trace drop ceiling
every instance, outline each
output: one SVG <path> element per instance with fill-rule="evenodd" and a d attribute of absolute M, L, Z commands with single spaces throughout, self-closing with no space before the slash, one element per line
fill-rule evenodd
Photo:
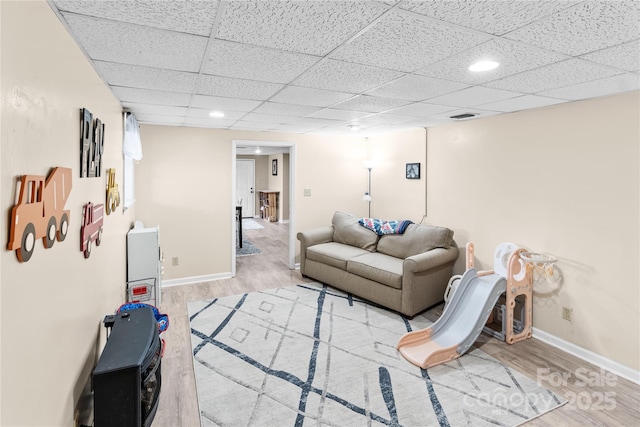
<path fill-rule="evenodd" d="M 323 134 L 354 134 L 349 125 L 358 125 L 358 134 L 365 136 L 456 121 L 449 117 L 472 112 L 478 118 L 640 89 L 640 1 L 622 1 L 264 1 L 53 1 L 48 2 L 124 108 L 134 113 L 139 123 L 244 130 Z M 499 61 L 499 68 L 483 72 L 470 72 L 468 67 L 479 60 Z M 209 117 L 211 111 L 225 112 L 222 118 Z"/>

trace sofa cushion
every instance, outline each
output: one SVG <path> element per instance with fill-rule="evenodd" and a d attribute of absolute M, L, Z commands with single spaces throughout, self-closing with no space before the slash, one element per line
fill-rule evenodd
<path fill-rule="evenodd" d="M 348 260 L 354 257 L 365 254 L 369 254 L 369 252 L 360 248 L 335 242 L 328 242 L 308 247 L 306 251 L 306 259 L 315 261 L 341 269 L 346 270 Z"/>
<path fill-rule="evenodd" d="M 378 235 L 374 232 L 362 226 L 358 222 L 359 219 L 352 215 L 344 212 L 336 211 L 333 216 L 332 223 L 334 230 L 333 238 L 334 242 L 341 243 L 370 251 L 374 251 L 378 240 Z"/>
<path fill-rule="evenodd" d="M 448 248 L 452 245 L 453 237 L 453 231 L 447 228 L 427 225 L 410 224 L 403 235 L 387 235 L 381 236 L 377 246 L 377 251 L 381 253 L 402 259 L 437 248 Z"/>
<path fill-rule="evenodd" d="M 368 253 L 350 259 L 347 263 L 347 271 L 351 273 L 383 284 L 398 289 L 402 289 L 402 272 L 403 260 L 380 253 Z"/>

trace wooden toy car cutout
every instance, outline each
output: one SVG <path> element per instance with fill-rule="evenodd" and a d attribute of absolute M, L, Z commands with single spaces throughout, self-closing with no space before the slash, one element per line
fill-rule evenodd
<path fill-rule="evenodd" d="M 19 199 L 11 211 L 11 221 L 7 249 L 14 250 L 19 261 L 26 262 L 31 258 L 35 245 L 36 240 L 42 238 L 44 248 L 51 248 L 57 239 L 60 243 L 65 239 L 69 225 L 70 211 L 63 209 L 72 188 L 72 172 L 71 168 L 56 167 L 49 174 L 45 182 L 45 177 L 36 175 L 24 175 L 18 178 L 16 193 Z"/>
<path fill-rule="evenodd" d="M 113 168 L 109 168 L 111 169 L 107 169 L 108 179 L 106 190 L 106 214 L 108 215 L 116 210 L 120 203 L 120 194 L 118 189 L 118 185 L 115 179 L 115 174 L 116 170 Z"/>
<path fill-rule="evenodd" d="M 81 229 L 80 244 L 80 250 L 84 252 L 84 258 L 90 258 L 92 242 L 96 242 L 96 246 L 99 246 L 101 242 L 103 230 L 104 210 L 104 205 L 102 204 L 95 205 L 92 203 L 86 203 L 83 208 L 83 221 Z"/>

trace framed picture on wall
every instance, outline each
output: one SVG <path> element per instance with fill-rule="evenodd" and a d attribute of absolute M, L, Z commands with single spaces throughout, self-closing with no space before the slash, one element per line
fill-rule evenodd
<path fill-rule="evenodd" d="M 420 179 L 420 163 L 407 163 L 406 166 L 406 179 Z"/>
<path fill-rule="evenodd" d="M 277 176 L 278 172 L 278 164 L 277 159 L 273 159 L 272 162 L 272 174 L 273 176 Z"/>

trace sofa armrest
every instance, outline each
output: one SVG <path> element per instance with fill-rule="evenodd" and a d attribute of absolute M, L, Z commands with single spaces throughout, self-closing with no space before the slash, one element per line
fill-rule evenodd
<path fill-rule="evenodd" d="M 426 252 L 411 256 L 405 259 L 403 263 L 403 272 L 413 274 L 424 272 L 436 267 L 452 262 L 456 261 L 459 252 L 457 247 L 451 247 L 447 249 L 436 248 Z"/>
<path fill-rule="evenodd" d="M 402 313 L 407 315 L 412 316 L 423 310 L 440 302 L 444 299 L 444 292 L 453 272 L 453 266 L 458 257 L 459 249 L 454 245 L 446 249 L 438 248 L 406 258 L 403 263 L 402 296 Z"/>
<path fill-rule="evenodd" d="M 326 226 L 324 227 L 315 228 L 303 231 L 297 233 L 297 238 L 300 242 L 300 271 L 303 276 L 305 274 L 306 248 L 319 244 L 333 241 L 333 226 Z"/>

